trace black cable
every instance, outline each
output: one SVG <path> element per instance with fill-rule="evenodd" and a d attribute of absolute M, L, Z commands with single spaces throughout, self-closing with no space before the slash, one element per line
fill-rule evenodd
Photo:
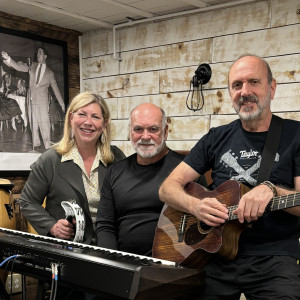
<path fill-rule="evenodd" d="M 57 290 L 58 284 L 58 269 L 59 265 L 57 263 L 53 263 L 51 264 L 52 276 L 51 291 L 49 300 L 53 300 L 56 299 Z"/>
<path fill-rule="evenodd" d="M 10 296 L 11 297 L 12 297 L 12 293 L 13 283 L 13 276 L 11 271 L 11 276 L 10 280 L 11 278 L 10 283 L 10 294 L 9 292 Z"/>
<path fill-rule="evenodd" d="M 24 275 L 22 275 L 22 300 L 26 300 L 26 276 Z"/>
<path fill-rule="evenodd" d="M 66 300 L 72 299 L 70 297 L 73 295 L 74 289 L 71 289 L 68 294 L 67 293 Z"/>
<path fill-rule="evenodd" d="M 12 298 L 13 291 L 12 293 L 13 289 L 13 269 L 15 261 L 18 257 L 18 255 L 16 256 L 12 259 L 11 274 L 11 280 L 10 291 L 10 295 Z"/>
<path fill-rule="evenodd" d="M 56 298 L 57 290 L 58 283 L 56 279 L 55 282 L 54 295 L 53 300 L 57 299 Z"/>
<path fill-rule="evenodd" d="M 51 290 L 49 300 L 52 300 L 56 298 L 53 298 L 54 293 L 54 289 L 55 281 L 54 277 L 52 277 L 51 286 Z"/>

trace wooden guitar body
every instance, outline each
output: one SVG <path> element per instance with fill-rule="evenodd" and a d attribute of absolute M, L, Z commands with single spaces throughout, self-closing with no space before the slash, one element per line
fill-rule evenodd
<path fill-rule="evenodd" d="M 157 258 L 164 259 L 176 262 L 180 265 L 192 268 L 202 268 L 214 254 L 218 254 L 229 259 L 233 259 L 237 255 L 239 238 L 241 233 L 246 226 L 238 222 L 238 220 L 228 221 L 221 226 L 211 228 L 193 216 L 176 210 L 166 205 L 163 208 L 156 230 L 153 246 L 153 256 Z M 243 194 L 250 189 L 236 181 L 228 180 L 213 191 L 210 191 L 198 184 L 193 182 L 187 184 L 185 188 L 187 193 L 199 199 L 200 202 L 202 198 L 210 197 L 215 197 L 222 203 L 226 204 L 227 207 L 233 206 L 235 208 Z M 233 209 L 229 212 L 232 214 Z"/>

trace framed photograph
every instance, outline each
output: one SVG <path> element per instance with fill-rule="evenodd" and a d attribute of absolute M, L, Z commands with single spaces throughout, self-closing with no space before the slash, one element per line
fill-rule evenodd
<path fill-rule="evenodd" d="M 0 171 L 29 171 L 32 163 L 37 160 L 40 154 L 50 148 L 52 144 L 58 141 L 62 137 L 65 108 L 68 102 L 68 73 L 67 42 L 51 39 L 30 34 L 26 32 L 16 31 L 0 27 L 0 101 Z"/>

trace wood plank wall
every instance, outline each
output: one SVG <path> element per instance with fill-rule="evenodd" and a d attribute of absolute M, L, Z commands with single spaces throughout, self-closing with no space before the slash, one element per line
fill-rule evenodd
<path fill-rule="evenodd" d="M 272 109 L 275 113 L 284 117 L 300 120 L 300 2 L 296 0 L 269 0 L 240 5 L 233 8 L 223 9 L 151 23 L 145 23 L 118 30 L 121 62 L 113 58 L 113 48 L 112 31 L 102 30 L 85 33 L 82 38 L 83 60 L 83 90 L 91 90 L 99 93 L 106 99 L 112 114 L 113 144 L 117 145 L 128 155 L 133 152 L 128 136 L 127 126 L 129 114 L 132 108 L 141 102 L 152 102 L 165 109 L 168 119 L 170 131 L 167 144 L 174 150 L 188 150 L 212 127 L 227 123 L 236 118 L 227 91 L 227 76 L 230 64 L 242 54 L 251 53 L 264 57 L 269 63 L 278 84 L 276 94 L 272 104 Z M 194 112 L 187 109 L 185 103 L 191 78 L 200 63 L 209 63 L 212 69 L 212 78 L 204 87 L 205 106 L 201 112 Z"/>
<path fill-rule="evenodd" d="M 79 32 L 59 27 L 40 22 L 34 21 L 30 19 L 17 16 L 5 13 L 0 11 L 0 26 L 6 28 L 21 31 L 28 32 L 32 34 L 57 40 L 61 40 L 67 42 L 68 58 L 68 67 L 69 89 L 69 97 L 70 99 L 80 91 L 80 82 L 79 59 L 79 46 L 78 37 L 82 34 Z M 12 193 L 19 194 L 21 191 L 27 178 L 23 173 L 19 175 L 14 173 L 12 176 L 8 176 L 4 177 L 7 178 L 14 182 L 15 186 Z"/>

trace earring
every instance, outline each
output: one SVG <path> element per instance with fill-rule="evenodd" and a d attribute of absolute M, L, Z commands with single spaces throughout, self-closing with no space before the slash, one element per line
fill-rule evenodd
<path fill-rule="evenodd" d="M 101 134 L 101 143 L 104 144 L 105 144 L 106 140 L 106 138 L 104 132 Z"/>
<path fill-rule="evenodd" d="M 73 139 L 74 138 L 74 134 L 72 128 L 70 131 L 70 138 Z"/>

